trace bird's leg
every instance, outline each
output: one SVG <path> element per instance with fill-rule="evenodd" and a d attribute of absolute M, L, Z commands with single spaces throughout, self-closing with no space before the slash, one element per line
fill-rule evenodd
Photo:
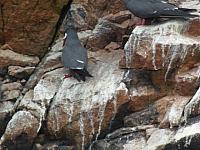
<path fill-rule="evenodd" d="M 145 25 L 145 19 L 142 19 L 141 25 Z"/>
<path fill-rule="evenodd" d="M 136 23 L 136 26 L 145 25 L 145 19 L 140 19 L 140 22 Z"/>
<path fill-rule="evenodd" d="M 65 74 L 64 77 L 64 79 L 72 77 L 73 76 L 69 74 Z"/>

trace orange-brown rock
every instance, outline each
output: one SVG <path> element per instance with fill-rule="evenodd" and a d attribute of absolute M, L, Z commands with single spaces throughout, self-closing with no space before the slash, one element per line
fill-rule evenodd
<path fill-rule="evenodd" d="M 123 1 L 119 0 L 109 0 L 111 1 L 103 0 L 88 0 L 88 2 L 86 2 L 83 4 L 87 10 L 89 15 L 88 20 L 89 20 L 89 24 L 93 26 L 97 23 L 98 18 L 100 18 L 109 14 L 114 14 L 119 12 L 120 11 L 125 9 L 125 7 Z"/>
<path fill-rule="evenodd" d="M 94 51 L 101 49 L 102 49 L 112 41 L 116 42 L 121 40 L 122 35 L 124 35 L 126 30 L 122 25 L 115 23 L 113 23 L 104 19 L 99 19 L 98 24 L 96 25 L 94 30 L 93 30 L 92 34 L 88 39 L 87 44 L 87 48 L 91 48 Z"/>
<path fill-rule="evenodd" d="M 53 30 L 58 18 L 58 13 L 65 1 L 61 0 L 51 1 L 46 0 L 42 1 L 37 1 L 23 0 L 17 1 L 7 0 L 3 0 L 0 4 L 1 9 L 0 14 L 0 44 L 9 44 L 12 49 L 17 52 L 24 54 L 42 56 L 45 52 L 50 42 L 52 37 Z"/>
<path fill-rule="evenodd" d="M 196 64 L 196 67 L 184 72 L 178 71 L 178 72 L 175 77 L 175 88 L 176 92 L 180 94 L 181 95 L 194 95 L 198 88 L 200 84 L 200 79 L 199 81 L 200 73 L 200 64 Z M 186 88 L 186 87 L 190 87 L 191 88 Z"/>
<path fill-rule="evenodd" d="M 162 98 L 155 102 L 155 107 L 157 111 L 159 114 L 158 118 L 158 122 L 162 122 L 162 119 L 163 121 L 165 115 L 168 110 L 176 100 L 177 99 L 180 97 L 168 96 L 166 96 Z"/>
<path fill-rule="evenodd" d="M 5 67 L 7 67 L 11 65 L 26 66 L 34 66 L 38 64 L 39 62 L 39 58 L 35 56 L 31 56 L 25 55 L 18 53 L 15 52 L 10 50 L 1 50 L 0 48 L 0 68 Z"/>
<path fill-rule="evenodd" d="M 159 90 L 154 87 L 150 85 L 146 85 L 148 86 L 141 86 L 131 89 L 130 90 L 130 101 L 128 105 L 128 109 L 133 112 L 139 111 L 144 109 L 146 108 L 154 102 L 160 97 L 162 97 L 163 93 L 162 95 Z"/>
<path fill-rule="evenodd" d="M 175 95 L 177 96 L 167 97 L 170 99 L 166 101 L 174 101 L 172 105 L 165 109 L 166 110 L 165 115 L 163 119 L 160 123 L 160 128 L 171 128 L 175 126 L 175 127 L 179 125 L 181 122 L 182 115 L 185 107 L 187 103 L 188 103 L 191 98 L 191 96 L 187 97 L 189 96 L 183 97 L 185 96 L 181 96 Z"/>
<path fill-rule="evenodd" d="M 140 26 L 135 28 L 132 33 L 128 41 L 125 46 L 125 55 L 120 64 L 121 68 L 130 68 L 150 70 L 158 70 L 162 69 L 166 70 L 166 73 L 178 66 L 180 66 L 181 63 L 186 64 L 190 67 L 198 62 L 200 54 L 199 50 L 200 44 L 199 40 L 195 38 L 191 38 L 181 35 L 183 30 L 185 22 L 172 22 L 174 21 L 150 26 Z"/>
<path fill-rule="evenodd" d="M 188 23 L 190 24 L 187 25 L 187 29 L 185 33 L 184 34 L 188 36 L 197 37 L 199 38 L 200 36 L 200 29 L 199 28 L 200 24 L 200 20 L 198 19 L 196 19 L 194 20 Z"/>
<path fill-rule="evenodd" d="M 63 39 L 60 38 L 45 57 L 40 60 L 36 57 L 29 56 L 22 54 L 16 53 L 9 43 L 1 46 L 0 55 L 0 61 L 7 75 L 0 68 L 0 74 L 4 75 L 0 80 L 2 80 L 2 98 L 0 101 L 0 132 L 1 136 L 0 143 L 0 149 L 6 147 L 8 149 L 29 149 L 34 141 L 34 149 L 84 149 L 92 143 L 92 149 L 95 150 L 103 149 L 107 150 L 114 149 L 130 149 L 134 148 L 139 150 L 146 149 L 150 150 L 162 148 L 171 149 L 177 149 L 178 145 L 183 149 L 190 144 L 196 146 L 199 144 L 199 131 L 200 124 L 197 116 L 197 122 L 185 127 L 175 128 L 182 125 L 183 115 L 186 122 L 191 118 L 200 114 L 199 103 L 200 90 L 195 94 L 190 102 L 189 101 L 192 96 L 196 91 L 199 85 L 199 48 L 200 44 L 198 39 L 197 30 L 189 31 L 197 27 L 194 20 L 190 20 L 190 25 L 185 21 L 167 21 L 160 24 L 147 26 L 139 26 L 134 29 L 125 47 L 125 52 L 124 59 L 121 64 L 122 69 L 119 68 L 119 59 L 123 56 L 123 52 L 120 48 L 127 40 L 122 41 L 122 36 L 126 36 L 130 34 L 137 18 L 132 15 L 129 11 L 124 11 L 123 0 L 113 0 L 109 1 L 101 0 L 75 0 L 71 10 L 77 23 L 78 31 L 84 30 L 78 33 L 80 39 L 83 45 L 88 47 L 88 70 L 93 76 L 93 78 L 86 78 L 86 82 L 79 82 L 73 78 L 62 79 L 65 73 L 69 73 L 67 68 L 63 68 L 61 61 Z M 60 10 L 63 4 L 62 0 L 51 2 L 42 1 L 37 3 L 42 4 L 47 3 L 46 10 Z M 34 67 L 35 69 L 24 88 L 22 87 L 27 80 L 18 76 L 18 74 L 24 73 L 26 69 L 31 72 Z M 173 130 L 167 129 L 158 129 L 159 125 L 163 128 L 173 127 Z M 37 13 L 38 8 L 34 13 L 45 15 L 43 11 Z M 28 7 L 24 1 L 18 4 Z M 95 145 L 95 141 L 105 136 L 105 138 L 99 141 Z M 33 15 L 32 17 L 33 21 L 39 21 Z M 47 36 L 45 29 L 41 36 Z M 106 136 L 107 132 L 111 132 L 117 130 Z M 49 3 L 55 4 L 50 8 Z M 56 24 L 53 19 L 51 25 Z M 43 26 L 43 19 L 41 23 L 41 29 Z M 197 145 L 191 143 L 198 141 Z M 190 5 L 194 2 L 190 0 Z M 34 27 L 34 37 L 36 32 Z M 100 49 L 99 51 L 89 51 Z M 6 3 L 5 0 L 0 3 Z M 187 24 L 189 28 L 185 28 Z M 131 126 L 126 128 L 123 126 Z"/>

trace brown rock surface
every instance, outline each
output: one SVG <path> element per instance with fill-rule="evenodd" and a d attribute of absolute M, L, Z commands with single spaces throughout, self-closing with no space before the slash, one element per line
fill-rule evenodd
<path fill-rule="evenodd" d="M 135 27 L 129 39 L 130 32 L 133 29 L 138 18 L 134 17 L 130 12 L 124 11 L 123 0 L 104 1 L 100 0 L 75 0 L 71 10 L 75 19 L 79 37 L 83 45 L 88 47 L 89 58 L 88 69 L 94 78 L 87 78 L 85 82 L 79 82 L 72 78 L 63 79 L 63 74 L 68 73 L 68 69 L 64 68 L 61 61 L 63 39 L 59 38 L 51 50 L 40 60 L 35 56 L 24 55 L 24 47 L 31 50 L 26 53 L 40 56 L 44 54 L 40 48 L 46 46 L 50 39 L 50 34 L 57 17 L 55 10 L 60 10 L 65 3 L 61 0 L 57 1 L 39 1 L 33 10 L 28 11 L 34 2 L 26 1 L 20 2 L 1 1 L 0 4 L 7 3 L 15 7 L 16 14 L 10 15 L 10 10 L 2 10 L 9 13 L 8 22 L 18 22 L 16 26 L 12 25 L 17 31 L 11 35 L 9 30 L 11 26 L 7 25 L 5 29 L 7 44 L 1 45 L 0 56 L 0 74 L 2 97 L 0 101 L 0 149 L 46 149 L 87 149 L 90 143 L 93 150 L 125 149 L 129 150 L 133 148 L 137 150 L 174 149 L 196 148 L 199 144 L 200 127 L 199 118 L 199 91 L 194 95 L 199 86 L 199 73 L 200 49 L 198 26 L 198 20 L 178 21 L 168 21 L 155 25 Z M 125 44 L 128 39 L 125 49 L 125 54 L 120 67 L 118 63 L 122 54 L 120 47 Z M 26 71 L 30 72 L 35 68 L 31 76 L 20 76 Z M 20 13 L 27 11 L 26 17 L 16 18 Z M 189 7 L 194 1 L 186 1 L 184 5 Z M 21 25 L 25 26 L 26 31 L 21 32 Z M 30 17 L 30 25 L 27 19 L 30 14 L 34 14 Z M 12 46 L 19 46 L 22 50 L 16 49 Z M 181 126 L 184 120 L 187 126 Z M 158 129 L 162 127 L 167 129 Z"/>
<path fill-rule="evenodd" d="M 14 52 L 10 50 L 1 50 L 0 48 L 0 67 L 7 67 L 11 65 L 26 66 L 34 66 L 38 64 L 39 62 L 39 58 L 37 57 L 32 56 L 24 55 Z"/>
<path fill-rule="evenodd" d="M 128 107 L 129 110 L 132 111 L 139 111 L 143 109 L 147 108 L 160 97 L 162 97 L 162 95 L 159 90 L 151 86 L 140 86 L 142 87 L 137 87 L 133 89 L 130 90 L 130 101 Z"/>
<path fill-rule="evenodd" d="M 0 2 L 1 11 L 0 24 L 1 31 L 0 29 L 0 38 L 1 36 L 0 43 L 3 44 L 9 44 L 15 52 L 23 54 L 42 56 L 45 52 L 51 40 L 54 26 L 56 24 L 58 17 L 58 13 L 65 1 L 61 0 L 51 1 L 46 0 L 42 1 L 33 1 L 27 0 L 23 1 L 23 0 L 18 1 L 4 0 Z"/>
<path fill-rule="evenodd" d="M 12 82 L 14 83 L 10 83 L 2 84 L 1 89 L 1 91 L 5 91 L 14 90 L 22 90 L 22 88 L 23 88 L 21 84 L 17 82 Z"/>
<path fill-rule="evenodd" d="M 8 69 L 8 74 L 17 78 L 22 79 L 27 79 L 32 73 L 34 71 L 35 67 L 27 67 L 13 66 L 9 66 Z"/>
<path fill-rule="evenodd" d="M 160 122 L 160 127 L 163 128 L 173 128 L 175 125 L 175 127 L 179 125 L 180 124 L 182 120 L 181 120 L 184 109 L 186 105 L 189 101 L 192 98 L 190 97 L 176 96 L 172 96 L 170 101 L 174 101 L 172 105 L 165 110 L 167 110 L 165 114 L 165 116 L 161 123 Z"/>
<path fill-rule="evenodd" d="M 175 81 L 176 83 L 175 88 L 176 92 L 177 92 L 181 95 L 194 95 L 198 88 L 200 84 L 200 79 L 199 81 L 200 73 L 200 64 L 196 64 L 198 65 L 194 68 L 184 72 L 178 72 L 175 77 Z M 186 88 L 186 87 L 190 87 L 191 88 Z"/>
<path fill-rule="evenodd" d="M 99 19 L 98 23 L 95 27 L 92 34 L 89 38 L 87 42 L 87 47 L 92 49 L 94 51 L 101 49 L 102 49 L 111 42 L 113 41 L 118 42 L 120 41 L 123 34 L 125 34 L 126 28 L 119 24 L 110 22 L 104 19 Z"/>
<path fill-rule="evenodd" d="M 195 19 L 197 20 L 192 20 L 194 21 L 190 22 L 185 33 L 185 35 L 195 37 L 200 38 L 200 29 L 199 28 L 200 24 L 200 20 L 199 19 Z"/>
<path fill-rule="evenodd" d="M 2 100 L 4 101 L 8 100 L 12 100 L 15 101 L 20 95 L 20 90 L 13 90 L 9 91 L 6 91 L 2 93 Z"/>
<path fill-rule="evenodd" d="M 171 22 L 163 23 L 158 25 L 146 26 L 140 26 L 135 28 L 132 33 L 128 41 L 125 46 L 125 54 L 124 58 L 120 63 L 122 68 L 133 68 L 138 69 L 155 70 L 164 69 L 168 73 L 170 69 L 172 69 L 178 66 L 185 61 L 189 62 L 189 60 L 193 60 L 187 65 L 193 65 L 194 60 L 197 64 L 200 54 L 199 50 L 200 44 L 198 39 L 186 37 L 181 34 L 183 30 L 185 22 Z"/>
<path fill-rule="evenodd" d="M 110 121 L 114 115 L 113 112 L 117 111 L 117 108 L 128 101 L 127 91 L 126 87 L 121 81 L 123 75 L 122 71 L 118 69 L 118 61 L 120 57 L 121 51 L 104 52 L 91 53 L 90 57 L 91 59 L 88 70 L 95 77 L 88 80 L 84 83 L 79 83 L 74 79 L 65 79 L 55 97 L 49 110 L 48 118 L 48 130 L 51 136 L 57 138 L 66 136 L 77 143 L 88 143 L 93 136 L 98 137 L 101 131 L 103 131 L 110 126 Z M 111 69 L 108 71 L 104 70 L 107 68 Z M 114 105 L 116 102 L 116 106 Z M 109 66 L 112 65 L 112 67 Z"/>

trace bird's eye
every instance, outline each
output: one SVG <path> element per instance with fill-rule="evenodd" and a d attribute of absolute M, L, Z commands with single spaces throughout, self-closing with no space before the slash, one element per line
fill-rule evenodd
<path fill-rule="evenodd" d="M 83 8 L 78 8 L 77 10 L 79 15 L 83 18 L 85 18 L 86 17 L 86 13 Z"/>

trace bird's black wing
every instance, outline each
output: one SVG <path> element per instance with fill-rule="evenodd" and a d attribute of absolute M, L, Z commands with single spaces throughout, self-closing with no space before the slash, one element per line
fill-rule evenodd
<path fill-rule="evenodd" d="M 83 68 L 87 67 L 87 51 L 84 47 L 78 46 L 71 46 L 70 44 L 65 46 L 64 45 L 62 56 L 62 61 L 65 67 L 72 69 L 85 69 Z"/>
<path fill-rule="evenodd" d="M 156 0 L 156 1 L 151 0 L 147 2 L 147 5 L 149 5 L 149 8 L 147 8 L 148 13 L 153 15 L 151 15 L 152 18 L 167 17 L 167 18 L 174 17 L 196 17 L 196 15 L 192 15 L 188 13 L 191 11 L 195 11 L 193 9 L 179 8 L 175 5 L 167 2 L 165 1 Z"/>
<path fill-rule="evenodd" d="M 183 8 L 179 8 L 175 5 L 167 2 L 168 1 L 162 0 L 124 0 L 125 3 L 127 7 L 132 13 L 138 17 L 146 19 L 149 18 L 161 18 L 165 17 L 169 18 L 174 17 L 183 17 L 181 18 L 188 17 L 196 17 L 196 15 L 193 15 L 189 14 L 189 9 Z"/>

